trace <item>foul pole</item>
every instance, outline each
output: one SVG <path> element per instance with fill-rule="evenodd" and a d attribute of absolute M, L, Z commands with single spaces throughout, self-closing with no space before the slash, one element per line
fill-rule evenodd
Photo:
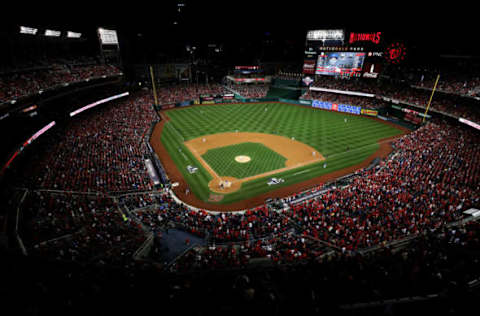
<path fill-rule="evenodd" d="M 440 77 L 440 74 L 438 74 L 432 91 L 429 101 L 427 105 L 426 112 L 425 110 L 424 116 L 422 122 L 423 124 L 425 121 L 425 119 L 428 111 L 434 94 L 436 90 L 437 85 Z"/>
<path fill-rule="evenodd" d="M 150 68 L 150 73 L 152 84 L 153 91 L 154 95 L 155 106 L 158 107 L 158 101 L 157 96 L 156 87 L 154 79 L 153 69 L 151 65 Z"/>

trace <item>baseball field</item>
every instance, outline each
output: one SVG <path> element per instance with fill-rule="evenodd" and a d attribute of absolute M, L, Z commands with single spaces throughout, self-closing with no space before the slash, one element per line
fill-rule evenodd
<path fill-rule="evenodd" d="M 238 209 L 249 207 L 269 197 L 281 197 L 332 177 L 336 177 L 366 166 L 373 158 L 388 154 L 390 140 L 403 134 L 406 130 L 378 119 L 281 103 L 248 103 L 244 104 L 225 104 L 194 106 L 173 109 L 161 112 L 162 121 L 155 127 L 150 141 L 173 183 L 177 182 L 176 193 L 190 204 L 208 209 Z"/>

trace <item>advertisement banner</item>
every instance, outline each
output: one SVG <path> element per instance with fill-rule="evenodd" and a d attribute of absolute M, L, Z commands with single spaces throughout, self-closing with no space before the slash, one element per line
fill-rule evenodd
<path fill-rule="evenodd" d="M 317 108 L 335 111 L 354 114 L 360 115 L 361 113 L 361 107 L 351 105 L 343 104 L 339 104 L 328 102 L 321 101 L 317 100 L 313 100 L 312 103 L 312 107 Z"/>
<path fill-rule="evenodd" d="M 175 107 L 175 104 L 164 104 L 160 106 L 162 107 L 161 108 L 162 110 L 171 109 Z"/>
<path fill-rule="evenodd" d="M 357 106 L 350 105 L 344 104 L 339 104 L 338 107 L 338 111 L 341 112 L 355 114 L 360 115 L 361 113 L 361 108 Z"/>
<path fill-rule="evenodd" d="M 316 60 L 314 59 L 312 60 L 304 60 L 303 73 L 306 74 L 315 74 L 315 72 Z"/>
<path fill-rule="evenodd" d="M 330 102 L 326 102 L 317 100 L 313 100 L 312 103 L 312 107 L 317 108 L 328 110 L 332 110 L 332 104 Z"/>
<path fill-rule="evenodd" d="M 303 105 L 312 105 L 312 100 L 299 100 L 299 103 Z"/>
<path fill-rule="evenodd" d="M 194 102 L 190 100 L 186 101 L 185 101 L 177 103 L 176 106 L 179 107 L 188 106 L 192 104 Z"/>
<path fill-rule="evenodd" d="M 365 109 L 361 109 L 361 114 L 371 116 L 376 116 L 378 115 L 378 111 L 374 110 Z"/>

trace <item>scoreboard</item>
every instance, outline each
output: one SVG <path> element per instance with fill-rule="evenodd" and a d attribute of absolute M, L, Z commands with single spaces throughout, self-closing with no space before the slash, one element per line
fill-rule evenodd
<path fill-rule="evenodd" d="M 317 65 L 315 70 L 315 74 L 320 75 L 333 75 L 354 76 L 358 73 L 362 71 L 362 69 L 365 57 L 365 52 L 326 52 L 328 53 L 321 52 L 318 56 L 317 61 Z"/>
<path fill-rule="evenodd" d="M 348 32 L 336 29 L 337 30 L 314 30 L 307 33 L 303 71 L 304 75 L 314 75 L 348 77 L 377 78 L 383 67 L 385 44 L 384 46 L 384 32 Z"/>

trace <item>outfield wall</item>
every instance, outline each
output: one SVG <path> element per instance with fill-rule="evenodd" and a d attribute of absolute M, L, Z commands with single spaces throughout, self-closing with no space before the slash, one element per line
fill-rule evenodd
<path fill-rule="evenodd" d="M 234 99 L 221 100 L 219 99 L 202 102 L 198 100 L 193 100 L 185 101 L 173 104 L 166 104 L 155 107 L 158 110 L 164 110 L 179 107 L 201 104 L 212 104 L 235 103 L 239 102 L 242 103 L 271 102 L 281 102 L 295 105 L 310 106 L 327 110 L 347 113 L 359 115 L 363 115 L 376 117 L 379 111 L 348 104 L 339 104 L 317 100 L 305 100 L 303 99 L 297 100 L 285 98 L 270 97 L 262 98 L 246 98 L 236 95 Z"/>

